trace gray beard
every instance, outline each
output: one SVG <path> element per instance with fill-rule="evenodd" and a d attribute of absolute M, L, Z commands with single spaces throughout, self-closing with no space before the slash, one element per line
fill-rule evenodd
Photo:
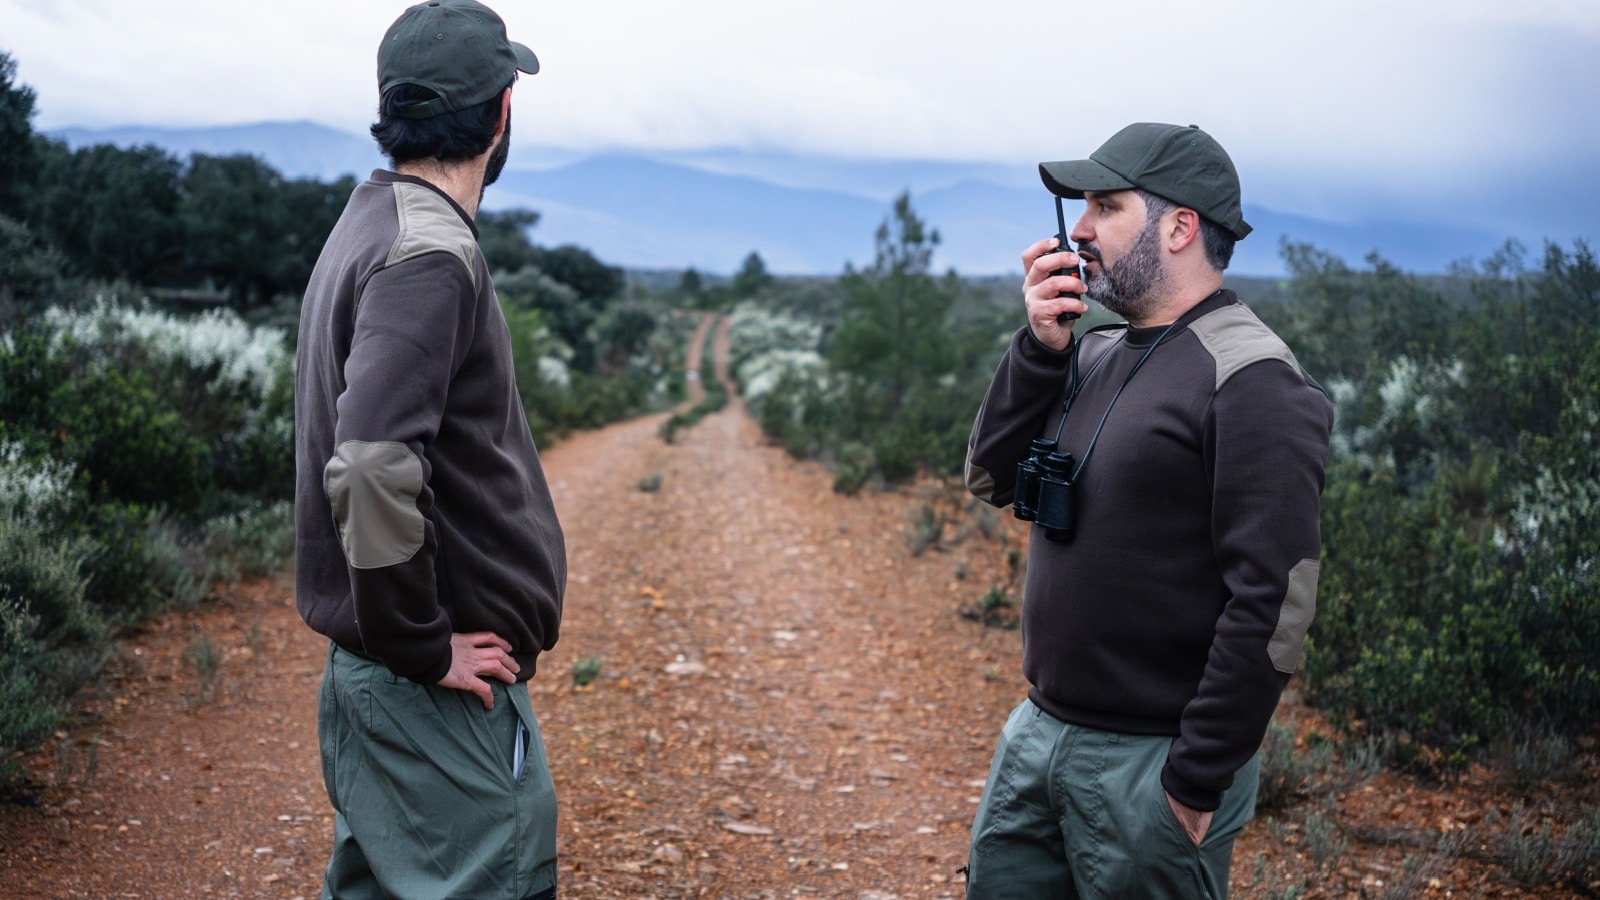
<path fill-rule="evenodd" d="M 1159 219 L 1146 222 L 1125 255 L 1109 266 L 1102 262 L 1097 271 L 1087 282 L 1087 293 L 1110 311 L 1130 321 L 1137 322 L 1150 312 L 1154 304 L 1153 289 L 1163 281 L 1158 235 L 1159 223 Z M 1091 247 L 1091 252 L 1098 254 L 1098 248 Z"/>

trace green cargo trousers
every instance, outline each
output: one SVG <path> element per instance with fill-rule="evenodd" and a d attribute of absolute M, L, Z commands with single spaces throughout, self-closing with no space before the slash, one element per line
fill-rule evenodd
<path fill-rule="evenodd" d="M 494 708 L 486 711 L 475 694 L 402 679 L 383 666 L 331 645 L 319 695 L 318 731 L 325 784 L 335 812 L 334 845 L 322 892 L 324 900 L 395 898 L 399 900 L 519 900 L 556 897 L 556 803 L 542 739 L 525 684 L 509 685 L 493 680 Z"/>
<path fill-rule="evenodd" d="M 967 898 L 1034 900 L 1049 898 L 1216 898 L 1226 898 L 1233 841 L 1253 815 L 1260 760 L 1254 756 L 1236 775 L 1199 847 L 1188 838 L 1170 808 L 1159 777 L 1174 739 L 1169 737 L 1117 734 L 1063 723 L 1027 700 L 1013 710 L 1000 738 L 972 829 Z"/>

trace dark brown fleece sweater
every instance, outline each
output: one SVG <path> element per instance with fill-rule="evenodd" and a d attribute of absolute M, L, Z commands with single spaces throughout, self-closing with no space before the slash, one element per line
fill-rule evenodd
<path fill-rule="evenodd" d="M 423 180 L 379 170 L 355 189 L 314 270 L 301 311 L 296 380 L 297 546 L 296 603 L 307 624 L 341 646 L 418 683 L 436 683 L 448 670 L 452 632 L 493 631 L 511 642 L 522 681 L 534 676 L 536 656 L 557 641 L 566 573 L 564 540 L 515 384 L 510 336 L 470 219 L 448 196 Z"/>
<path fill-rule="evenodd" d="M 1022 328 L 1000 364 L 970 436 L 967 478 L 973 493 L 996 506 L 1011 503 L 1016 468 L 1034 437 L 1055 437 L 1079 462 L 1076 533 L 1070 543 L 1050 542 L 1036 525 L 1031 539 L 1023 606 L 1024 669 L 1033 702 L 1065 722 L 1116 732 L 1174 736 L 1162 782 L 1173 796 L 1193 809 L 1215 809 L 1237 771 L 1258 748 L 1282 690 L 1295 668 L 1314 610 L 1320 551 L 1320 499 L 1333 416 L 1331 402 L 1278 338 L 1229 292 L 1221 290 L 1185 314 L 1130 380 L 1129 374 L 1164 328 L 1093 332 L 1081 338 L 1080 389 L 1062 423 L 1072 352 L 1051 352 Z"/>

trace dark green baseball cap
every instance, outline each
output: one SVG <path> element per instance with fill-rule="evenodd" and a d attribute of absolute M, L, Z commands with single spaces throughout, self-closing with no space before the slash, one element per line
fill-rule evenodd
<path fill-rule="evenodd" d="M 539 61 L 527 46 L 508 40 L 504 23 L 495 12 L 475 0 L 431 0 L 409 7 L 388 29 L 377 55 L 380 96 L 398 84 L 411 84 L 432 90 L 438 98 L 404 107 L 396 115 L 403 118 L 429 118 L 448 112 L 456 112 L 491 99 L 513 82 L 516 70 L 531 74 L 539 72 Z"/>
<path fill-rule="evenodd" d="M 1240 182 L 1233 163 L 1219 143 L 1199 127 L 1137 122 L 1120 130 L 1087 159 L 1039 163 L 1040 177 L 1051 192 L 1062 197 L 1082 199 L 1085 191 L 1104 192 L 1139 188 L 1200 213 L 1239 240 L 1253 230 L 1242 218 Z"/>

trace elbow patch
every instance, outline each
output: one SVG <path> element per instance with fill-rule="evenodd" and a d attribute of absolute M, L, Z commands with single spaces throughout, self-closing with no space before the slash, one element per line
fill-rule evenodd
<path fill-rule="evenodd" d="M 1290 571 L 1287 591 L 1280 612 L 1278 624 L 1269 642 L 1268 653 L 1275 670 L 1291 675 L 1297 668 L 1301 658 L 1305 638 L 1315 613 L 1317 589 L 1320 571 L 1320 560 L 1300 560 Z"/>
<path fill-rule="evenodd" d="M 423 544 L 424 519 L 416 503 L 424 484 L 421 462 L 409 448 L 401 443 L 349 441 L 340 444 L 324 469 L 324 487 L 349 565 L 362 570 L 399 564 L 411 559 Z"/>
<path fill-rule="evenodd" d="M 974 465 L 969 457 L 966 462 L 964 476 L 965 484 L 970 493 L 986 503 L 992 504 L 996 486 L 993 476 L 984 468 Z"/>

